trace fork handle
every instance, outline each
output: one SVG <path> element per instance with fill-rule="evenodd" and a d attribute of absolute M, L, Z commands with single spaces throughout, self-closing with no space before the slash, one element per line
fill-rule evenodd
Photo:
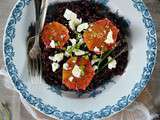
<path fill-rule="evenodd" d="M 36 32 L 35 30 L 36 35 L 40 33 L 42 31 L 45 21 L 47 11 L 48 5 L 48 0 L 33 0 L 35 1 L 35 5 L 36 19 Z"/>
<path fill-rule="evenodd" d="M 41 10 L 41 16 L 40 21 L 41 19 L 40 24 L 40 33 L 43 29 L 43 28 L 45 21 L 48 7 L 48 0 L 44 0 L 42 1 Z"/>
<path fill-rule="evenodd" d="M 41 10 L 42 0 L 34 0 L 35 4 L 35 13 L 36 17 L 35 28 L 35 35 L 38 35 L 40 31 L 39 29 L 40 27 L 40 22 Z"/>

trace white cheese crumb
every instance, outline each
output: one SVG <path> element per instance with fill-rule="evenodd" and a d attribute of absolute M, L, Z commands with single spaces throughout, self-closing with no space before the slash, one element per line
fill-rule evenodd
<path fill-rule="evenodd" d="M 73 46 L 67 46 L 67 50 L 68 50 Z"/>
<path fill-rule="evenodd" d="M 64 16 L 68 21 L 69 19 L 69 25 L 72 30 L 75 31 L 77 26 L 81 24 L 82 23 L 82 19 L 78 19 L 77 16 L 77 14 L 68 9 L 66 9 L 64 15 Z"/>
<path fill-rule="evenodd" d="M 57 53 L 59 54 L 55 54 L 53 57 L 49 56 L 49 59 L 55 62 L 59 62 L 63 60 L 64 54 L 65 53 Z"/>
<path fill-rule="evenodd" d="M 91 65 L 93 65 L 98 62 L 99 62 L 100 59 L 94 59 L 92 60 L 91 61 Z"/>
<path fill-rule="evenodd" d="M 101 52 L 99 48 L 97 47 L 95 47 L 94 50 L 94 52 L 99 53 Z"/>
<path fill-rule="evenodd" d="M 73 76 L 79 78 L 80 78 L 81 74 L 81 70 L 79 66 L 77 65 L 75 65 L 72 71 Z"/>
<path fill-rule="evenodd" d="M 56 43 L 53 39 L 50 43 L 50 45 L 53 49 L 54 48 L 56 47 Z"/>
<path fill-rule="evenodd" d="M 69 22 L 69 25 L 72 30 L 75 31 L 77 26 L 80 24 L 81 24 L 82 20 L 83 19 L 73 18 L 75 19 L 71 19 Z"/>
<path fill-rule="evenodd" d="M 89 24 L 87 23 L 83 23 L 79 25 L 78 24 L 77 30 L 78 32 L 82 32 L 82 31 L 87 29 L 89 26 Z"/>
<path fill-rule="evenodd" d="M 86 52 L 81 50 L 75 50 L 74 52 L 76 56 L 80 56 L 86 54 Z"/>
<path fill-rule="evenodd" d="M 71 55 L 66 51 L 65 52 L 65 56 L 68 57 Z"/>
<path fill-rule="evenodd" d="M 97 65 L 94 65 L 93 68 L 95 71 L 99 68 L 98 67 Z"/>
<path fill-rule="evenodd" d="M 117 61 L 111 57 L 109 56 L 108 58 L 108 61 L 111 61 L 111 62 L 108 64 L 108 68 L 112 70 L 113 68 L 116 68 L 117 65 Z M 113 59 L 113 60 L 112 59 Z M 111 60 L 112 60 L 112 61 Z"/>
<path fill-rule="evenodd" d="M 73 38 L 74 39 L 70 39 L 70 42 L 72 43 L 72 47 L 73 46 L 76 44 L 77 40 Z"/>
<path fill-rule="evenodd" d="M 60 66 L 58 63 L 54 62 L 52 64 L 52 71 L 55 72 Z"/>
<path fill-rule="evenodd" d="M 63 69 L 66 70 L 68 70 L 69 66 L 68 63 L 64 63 L 63 65 Z"/>
<path fill-rule="evenodd" d="M 79 39 L 78 45 L 79 44 L 83 44 L 84 42 L 83 38 Z"/>
<path fill-rule="evenodd" d="M 68 20 L 73 20 L 71 19 L 77 18 L 77 14 L 68 9 L 66 9 L 64 14 L 64 18 L 66 18 Z"/>
<path fill-rule="evenodd" d="M 82 34 L 78 34 L 78 41 L 79 39 L 78 44 L 83 44 L 84 42 Z"/>
<path fill-rule="evenodd" d="M 103 41 L 107 44 L 111 44 L 114 43 L 113 37 L 113 33 L 112 30 L 110 30 L 105 41 Z"/>
<path fill-rule="evenodd" d="M 69 48 L 70 50 L 72 46 L 67 46 L 67 50 L 65 52 L 65 56 L 68 57 L 69 57 L 71 53 L 69 53 Z"/>
<path fill-rule="evenodd" d="M 74 77 L 72 75 L 70 78 L 69 76 L 69 81 L 72 82 L 73 82 Z"/>

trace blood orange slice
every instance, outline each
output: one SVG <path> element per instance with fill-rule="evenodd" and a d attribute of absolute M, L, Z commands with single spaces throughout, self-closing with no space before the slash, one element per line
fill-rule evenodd
<path fill-rule="evenodd" d="M 58 48 L 62 48 L 66 43 L 69 39 L 70 38 L 69 34 L 69 30 L 63 25 L 57 22 L 53 22 L 51 23 L 50 23 L 44 26 L 44 28 L 42 34 L 42 39 L 47 49 L 48 48 L 54 48 L 52 47 Z M 53 45 L 51 45 L 51 42 L 53 42 Z"/>
<path fill-rule="evenodd" d="M 111 50 L 115 45 L 119 31 L 119 29 L 115 26 L 113 24 L 110 20 L 106 19 L 102 19 L 104 20 L 99 20 L 91 24 L 90 25 L 90 26 L 87 31 L 85 31 L 83 35 L 84 41 L 86 44 L 89 50 L 92 51 L 96 52 L 97 54 L 101 54 L 99 53 L 109 50 Z M 106 42 L 107 38 L 107 36 L 108 36 L 111 31 L 110 39 L 108 43 Z M 102 52 L 97 52 L 97 50 L 95 50 L 95 48 L 100 50 Z M 112 39 L 112 43 L 111 41 Z"/>
<path fill-rule="evenodd" d="M 66 68 L 64 69 L 63 67 L 63 84 L 67 86 L 70 89 L 79 91 L 77 90 L 86 90 L 87 87 L 90 83 L 92 79 L 95 74 L 95 72 L 89 60 L 90 59 L 83 58 L 85 57 L 81 57 L 75 58 L 77 57 L 73 57 L 69 59 L 66 64 L 67 64 L 67 70 Z M 75 67 L 79 67 L 80 71 L 81 72 L 79 77 L 75 76 L 74 75 L 73 71 Z"/>

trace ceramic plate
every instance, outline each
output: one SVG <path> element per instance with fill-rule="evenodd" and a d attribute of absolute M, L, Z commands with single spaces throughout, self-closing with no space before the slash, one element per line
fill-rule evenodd
<path fill-rule="evenodd" d="M 26 52 L 26 38 L 28 34 L 28 28 L 32 21 L 33 22 L 35 17 L 34 8 L 34 4 L 33 0 L 18 0 L 11 13 L 8 19 L 4 35 L 4 58 L 7 70 L 16 88 L 19 92 L 25 99 L 28 103 L 43 113 L 53 118 L 68 120 L 88 120 L 101 119 L 112 115 L 122 110 L 135 100 L 136 98 L 141 92 L 145 87 L 150 79 L 154 66 L 156 58 L 157 45 L 155 27 L 150 14 L 148 10 L 144 4 L 142 0 L 123 0 L 123 2 L 119 0 L 96 0 L 102 3 L 111 8 L 115 13 L 118 9 L 120 15 L 124 16 L 130 23 L 131 33 L 131 37 L 129 40 L 130 47 L 129 54 L 129 62 L 124 74 L 121 76 L 114 77 L 112 81 L 116 81 L 114 84 L 110 83 L 105 85 L 103 90 L 95 91 L 91 92 L 89 97 L 81 98 L 72 97 L 66 96 L 62 94 L 56 89 L 51 88 L 42 81 L 30 80 L 27 75 Z M 51 3 L 55 1 L 52 0 Z"/>

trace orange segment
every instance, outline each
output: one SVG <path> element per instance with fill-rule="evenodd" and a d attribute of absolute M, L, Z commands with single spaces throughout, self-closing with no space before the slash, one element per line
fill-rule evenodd
<path fill-rule="evenodd" d="M 95 74 L 95 72 L 89 60 L 90 59 L 83 58 L 85 57 L 81 57 L 75 58 L 74 57 L 70 58 L 67 62 L 68 66 L 68 69 L 67 70 L 63 69 L 63 84 L 67 86 L 70 89 L 79 91 L 77 90 L 86 90 L 87 87 L 90 83 L 92 79 Z M 81 68 L 83 69 L 83 74 L 81 74 L 80 78 L 75 77 L 72 73 L 72 71 L 75 65 L 77 65 Z M 69 79 L 73 78 L 72 79 L 72 80 Z"/>
<path fill-rule="evenodd" d="M 47 48 L 51 48 L 50 43 L 52 42 L 50 41 L 55 41 L 57 44 L 56 48 L 62 48 L 66 43 L 69 39 L 70 38 L 69 34 L 69 30 L 63 25 L 57 22 L 53 22 L 51 23 L 50 23 L 44 26 L 44 28 L 42 34 L 42 39 L 46 47 Z"/>
<path fill-rule="evenodd" d="M 95 46 L 96 47 L 98 48 L 103 52 L 107 50 L 108 50 L 112 49 L 115 45 L 119 31 L 119 29 L 115 26 L 113 24 L 110 20 L 106 19 L 102 19 L 104 20 L 99 20 L 91 24 L 90 25 L 90 26 L 87 31 L 84 32 L 83 37 L 85 42 L 87 46 L 90 51 L 94 51 Z M 113 34 L 112 38 L 113 36 L 114 43 L 110 44 L 107 44 L 103 41 L 105 41 L 110 30 L 111 30 Z"/>

